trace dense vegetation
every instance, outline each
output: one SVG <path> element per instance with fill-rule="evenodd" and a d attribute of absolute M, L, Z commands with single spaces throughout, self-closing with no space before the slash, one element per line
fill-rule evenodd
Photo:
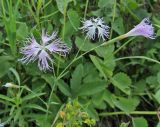
<path fill-rule="evenodd" d="M 160 44 L 160 40 L 158 36 L 160 35 L 160 4 L 159 0 L 0 0 L 0 95 L 0 127 L 81 127 L 139 127 L 160 127 L 159 117 L 160 118 L 159 110 L 160 98 L 160 58 L 159 54 Z M 96 28 L 95 31 L 91 30 L 92 26 Z M 102 27 L 104 31 L 100 33 Z M 100 25 L 96 22 L 100 21 Z M 133 29 L 130 33 L 127 32 Z M 93 21 L 96 21 L 90 25 Z"/>

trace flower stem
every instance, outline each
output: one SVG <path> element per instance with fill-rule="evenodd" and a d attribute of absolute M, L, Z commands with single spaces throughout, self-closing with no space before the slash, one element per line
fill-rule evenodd
<path fill-rule="evenodd" d="M 86 18 L 87 11 L 89 0 L 86 0 L 86 4 L 85 8 L 84 19 Z"/>
<path fill-rule="evenodd" d="M 118 0 L 115 0 L 114 3 L 113 11 L 112 24 L 113 25 L 115 19 L 116 13 L 117 1 Z M 113 28 L 112 26 L 110 32 L 110 38 L 109 36 L 110 40 L 112 38 Z"/>
<path fill-rule="evenodd" d="M 131 38 L 122 45 L 116 50 L 115 49 L 114 54 L 116 54 L 118 52 L 129 43 L 136 38 L 134 37 Z"/>
<path fill-rule="evenodd" d="M 122 111 L 118 112 L 104 112 L 99 114 L 99 116 L 106 116 L 119 115 L 156 115 L 160 113 L 156 111 L 135 111 L 127 113 Z"/>
<path fill-rule="evenodd" d="M 63 25 L 62 37 L 63 43 L 65 39 L 65 35 L 66 23 L 66 18 L 67 8 L 67 4 L 66 0 L 64 0 L 64 5 L 63 16 L 64 20 Z M 60 60 L 60 54 L 59 57 L 57 65 L 57 75 L 59 75 L 60 62 L 59 58 Z"/>
<path fill-rule="evenodd" d="M 117 61 L 127 59 L 144 59 L 155 63 L 160 64 L 160 61 L 158 61 L 154 59 L 144 56 L 129 56 L 127 57 L 123 57 L 115 59 L 115 61 Z"/>
<path fill-rule="evenodd" d="M 69 63 L 69 65 L 62 71 L 58 77 L 58 79 L 60 79 L 64 76 L 63 75 L 68 68 L 76 61 L 78 60 L 85 55 L 90 52 L 102 46 L 106 46 L 110 44 L 112 44 L 125 38 L 126 38 L 126 37 L 125 33 L 124 35 L 121 35 L 113 39 L 103 43 L 102 44 L 90 49 L 90 50 L 87 51 L 82 54 L 71 61 L 71 63 Z"/>

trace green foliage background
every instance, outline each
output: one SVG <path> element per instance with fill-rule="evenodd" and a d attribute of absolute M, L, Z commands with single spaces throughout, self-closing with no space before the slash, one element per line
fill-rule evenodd
<path fill-rule="evenodd" d="M 77 99 L 83 109 L 79 110 L 88 113 L 89 117 L 96 120 L 96 127 L 160 127 L 158 110 L 160 102 L 160 58 L 159 53 L 160 45 L 159 41 L 160 15 L 160 0 L 14 0 L 0 0 L 0 80 L 1 84 L 0 91 L 0 120 L 10 127 L 30 127 L 34 126 L 41 127 L 54 127 L 58 126 L 63 127 L 59 113 L 64 107 L 66 103 L 69 103 Z M 22 57 L 19 52 L 19 48 L 23 46 L 25 39 L 32 34 L 39 40 L 42 28 L 44 28 L 50 33 L 55 30 L 66 44 L 72 49 L 70 54 L 65 59 L 53 53 L 54 59 L 54 73 L 50 72 L 45 73 L 38 70 L 37 62 L 24 65 L 17 60 Z M 150 17 L 158 37 L 154 40 L 147 39 L 143 37 L 136 37 L 129 38 L 119 41 L 114 44 L 100 47 L 90 53 L 85 53 L 91 49 L 101 44 L 101 39 L 94 42 L 88 40 L 79 28 L 81 27 L 81 19 L 91 17 L 103 17 L 105 21 L 110 27 L 110 39 L 114 38 L 127 32 L 140 22 L 144 17 Z M 17 88 L 6 88 L 1 85 L 11 82 L 20 87 Z M 81 126 L 88 126 L 82 121 L 77 118 L 75 122 L 82 122 Z M 71 119 L 66 122 L 73 123 Z M 86 54 L 81 56 L 79 55 L 84 53 Z M 68 127 L 74 127 L 72 124 Z M 75 59 L 76 55 L 79 59 Z"/>

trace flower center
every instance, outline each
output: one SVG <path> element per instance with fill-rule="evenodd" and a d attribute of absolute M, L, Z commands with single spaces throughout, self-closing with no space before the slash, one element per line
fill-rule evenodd
<path fill-rule="evenodd" d="M 41 50 L 45 50 L 46 48 L 46 46 L 45 45 L 41 45 L 40 48 Z"/>
<path fill-rule="evenodd" d="M 97 29 L 98 26 L 96 22 L 94 22 L 93 24 Z"/>

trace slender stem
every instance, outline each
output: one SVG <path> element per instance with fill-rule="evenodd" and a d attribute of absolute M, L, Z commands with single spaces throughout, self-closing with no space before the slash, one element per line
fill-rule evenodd
<path fill-rule="evenodd" d="M 64 5 L 63 16 L 64 20 L 63 25 L 63 29 L 62 33 L 63 31 L 62 36 L 62 38 L 63 42 L 65 38 L 65 34 L 66 24 L 66 19 L 67 5 L 66 0 L 64 0 Z M 57 75 L 59 75 L 59 70 L 60 62 L 59 58 L 60 60 L 60 56 L 57 57 L 59 57 L 58 62 L 57 71 Z"/>
<path fill-rule="evenodd" d="M 35 95 L 38 95 L 28 87 L 26 86 L 21 86 L 21 88 L 23 88 L 32 93 Z M 44 101 L 43 100 L 41 97 L 37 96 L 36 97 L 47 107 L 47 103 Z"/>
<path fill-rule="evenodd" d="M 116 50 L 115 49 L 114 54 L 116 54 L 118 52 L 129 43 L 136 38 L 134 37 L 133 37 L 127 41 Z"/>
<path fill-rule="evenodd" d="M 116 13 L 117 0 L 115 0 L 114 3 L 113 16 L 112 21 L 112 25 L 113 25 L 115 19 Z M 112 26 L 111 28 L 110 33 L 110 38 L 109 36 L 110 40 L 112 38 L 113 28 Z"/>
<path fill-rule="evenodd" d="M 76 58 L 72 60 L 74 61 L 70 61 L 72 62 L 62 71 L 58 77 L 58 79 L 62 78 L 62 76 L 65 72 L 74 62 L 78 60 L 85 55 L 90 52 L 102 46 L 106 46 L 110 44 L 113 44 L 115 42 L 123 39 L 127 37 L 126 36 L 125 34 L 123 35 L 121 35 L 113 39 L 103 43 L 102 44 L 92 48 L 89 50 L 85 52 Z"/>
<path fill-rule="evenodd" d="M 41 19 L 45 19 L 50 17 L 58 13 L 59 11 L 58 10 L 50 14 L 40 17 Z"/>
<path fill-rule="evenodd" d="M 61 73 L 58 77 L 59 80 L 62 76 L 63 78 L 63 75 L 68 68 L 75 62 L 80 51 L 84 45 L 86 41 L 86 37 L 85 39 L 80 47 L 78 51 L 73 59 L 67 66 Z"/>
<path fill-rule="evenodd" d="M 144 56 L 130 56 L 126 57 L 123 57 L 115 59 L 115 61 L 117 61 L 127 59 L 144 59 L 155 63 L 160 64 L 160 62 L 154 59 Z"/>
<path fill-rule="evenodd" d="M 54 126 L 56 122 L 59 117 L 59 112 L 64 108 L 65 104 L 63 104 L 59 110 L 51 126 L 51 127 L 55 127 Z"/>
<path fill-rule="evenodd" d="M 66 3 L 67 5 L 66 0 L 64 0 L 64 9 L 63 16 L 64 20 L 63 24 L 64 22 L 63 27 L 63 31 L 62 38 L 64 42 L 65 33 L 66 21 L 66 15 L 67 7 Z"/>
<path fill-rule="evenodd" d="M 43 1 L 39 0 L 38 1 L 36 9 L 36 16 L 38 25 L 37 23 L 37 25 L 40 30 L 40 10 L 42 6 L 42 2 Z"/>
<path fill-rule="evenodd" d="M 47 107 L 47 111 L 45 119 L 45 122 L 43 123 L 46 123 L 48 118 L 48 114 L 50 106 L 51 100 L 54 90 L 54 89 L 56 85 L 57 81 L 55 81 L 51 89 L 51 90 L 48 101 Z"/>
<path fill-rule="evenodd" d="M 89 0 L 86 0 L 86 4 L 85 8 L 84 19 L 86 18 L 87 11 Z"/>
<path fill-rule="evenodd" d="M 122 111 L 118 112 L 104 112 L 99 114 L 99 116 L 106 116 L 119 115 L 156 115 L 160 113 L 157 111 L 135 111 L 127 113 Z"/>

